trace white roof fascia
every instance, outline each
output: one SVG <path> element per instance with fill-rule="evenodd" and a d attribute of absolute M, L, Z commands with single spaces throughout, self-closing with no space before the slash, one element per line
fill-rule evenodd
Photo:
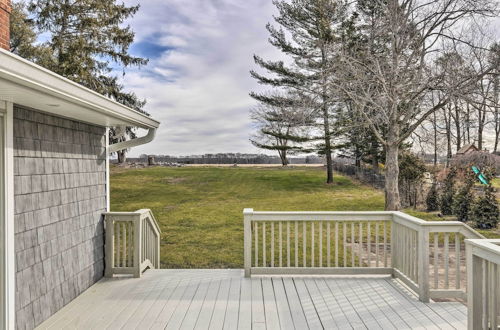
<path fill-rule="evenodd" d="M 94 118 L 99 120 L 98 125 L 103 123 L 107 126 L 122 125 L 133 126 L 147 129 L 151 128 L 155 129 L 159 127 L 159 122 L 148 116 L 121 104 L 52 72 L 5 50 L 0 49 L 0 98 L 14 103 L 23 105 L 23 98 L 28 99 L 30 95 L 32 100 L 42 93 L 44 97 L 49 97 L 54 103 L 61 102 L 66 105 L 70 103 L 73 111 L 67 113 L 66 117 L 77 120 L 90 121 Z M 48 104 L 42 104 L 34 108 L 63 116 L 66 107 L 62 106 L 51 110 Z M 80 119 L 80 110 L 88 113 L 81 113 Z"/>

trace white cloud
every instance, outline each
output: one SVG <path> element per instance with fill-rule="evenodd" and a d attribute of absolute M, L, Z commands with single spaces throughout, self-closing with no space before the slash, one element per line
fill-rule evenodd
<path fill-rule="evenodd" d="M 249 91 L 261 88 L 249 75 L 249 70 L 255 67 L 252 57 L 254 53 L 275 58 L 279 55 L 267 41 L 268 35 L 264 25 L 272 19 L 274 8 L 270 0 L 168 0 L 151 0 L 141 2 L 141 8 L 130 23 L 135 32 L 138 45 L 145 42 L 161 47 L 161 54 L 148 54 L 151 58 L 149 66 L 127 73 L 124 79 L 125 86 L 148 101 L 146 110 L 163 123 L 154 142 L 147 145 L 133 149 L 131 155 L 146 154 L 198 154 L 208 152 L 254 152 L 258 151 L 247 141 L 252 132 L 248 112 L 255 103 L 248 95 Z M 138 1 L 127 1 L 127 4 L 134 4 Z"/>

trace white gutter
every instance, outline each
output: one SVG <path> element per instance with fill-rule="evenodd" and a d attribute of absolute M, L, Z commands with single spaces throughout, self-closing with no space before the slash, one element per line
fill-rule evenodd
<path fill-rule="evenodd" d="M 146 135 L 142 137 L 120 142 L 110 145 L 109 145 L 108 149 L 108 153 L 113 153 L 122 150 L 127 149 L 141 145 L 146 144 L 150 142 L 154 139 L 156 131 L 156 128 L 149 128 L 147 135 Z"/>

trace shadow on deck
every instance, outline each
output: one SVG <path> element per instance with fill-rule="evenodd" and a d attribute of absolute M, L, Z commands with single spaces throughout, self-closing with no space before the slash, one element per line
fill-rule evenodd
<path fill-rule="evenodd" d="M 104 278 L 39 326 L 40 329 L 119 329 L 267 329 L 419 329 L 467 329 L 467 308 L 458 302 L 422 303 L 397 280 L 387 277 L 276 276 L 244 278 L 242 270 L 148 270 L 139 278 Z"/>

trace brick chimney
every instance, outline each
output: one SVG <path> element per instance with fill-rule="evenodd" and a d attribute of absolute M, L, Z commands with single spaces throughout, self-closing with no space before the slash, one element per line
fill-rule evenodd
<path fill-rule="evenodd" d="M 10 20 L 11 4 L 10 0 L 0 0 L 0 48 L 3 48 L 10 51 L 9 43 L 10 39 Z"/>

